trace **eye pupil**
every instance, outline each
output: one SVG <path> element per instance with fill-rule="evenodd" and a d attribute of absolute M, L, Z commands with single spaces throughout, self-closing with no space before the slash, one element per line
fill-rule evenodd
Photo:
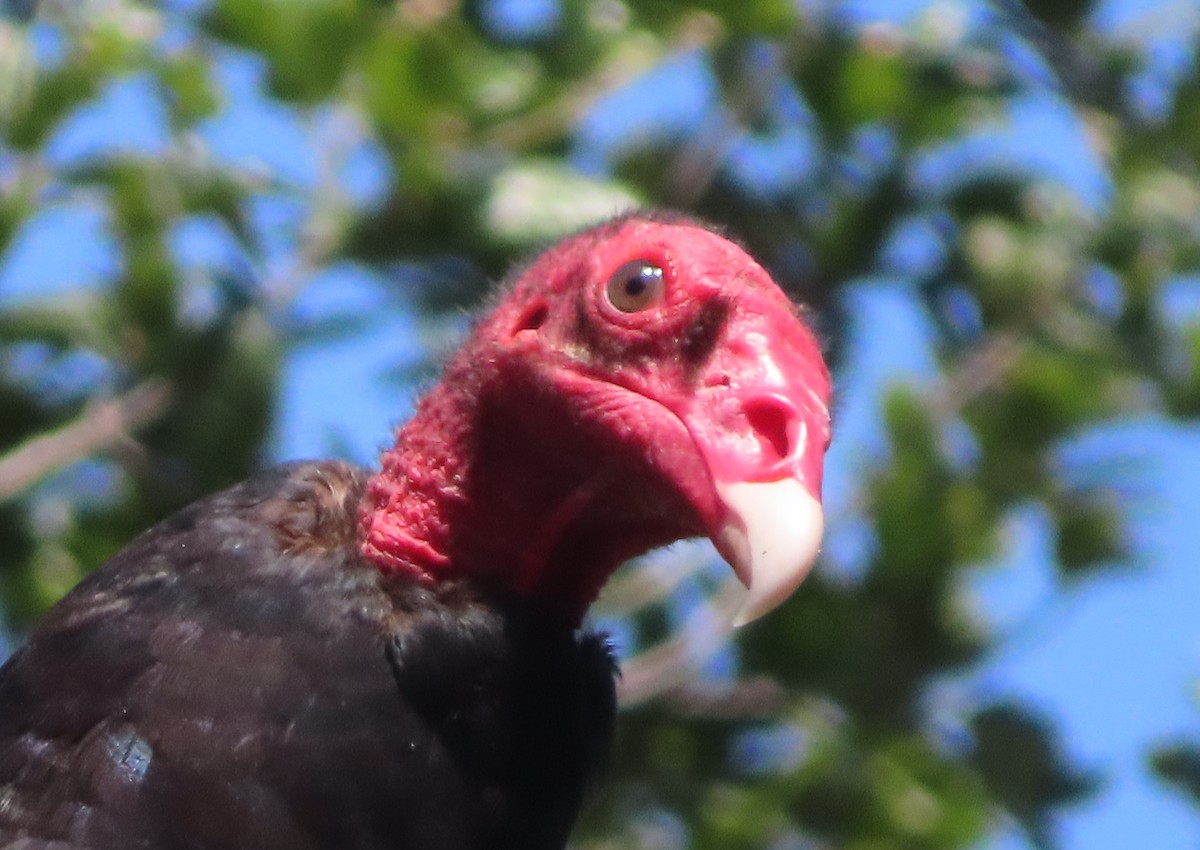
<path fill-rule="evenodd" d="M 609 302 L 619 311 L 627 313 L 639 312 L 655 304 L 663 292 L 663 269 L 648 260 L 636 259 L 623 264 L 612 276 L 609 280 L 606 291 Z"/>

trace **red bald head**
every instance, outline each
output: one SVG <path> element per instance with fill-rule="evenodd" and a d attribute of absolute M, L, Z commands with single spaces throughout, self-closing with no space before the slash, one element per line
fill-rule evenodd
<path fill-rule="evenodd" d="M 817 551 L 821 462 L 829 437 L 829 378 L 816 342 L 799 313 L 761 267 L 739 247 L 697 224 L 679 219 L 626 216 L 567 239 L 525 267 L 449 366 L 440 385 L 421 404 L 373 481 L 364 514 L 365 554 L 386 568 L 412 572 L 427 582 L 467 577 L 512 595 L 530 597 L 577 620 L 609 574 L 624 559 L 684 537 L 709 535 L 751 589 L 752 615 L 791 590 Z"/>

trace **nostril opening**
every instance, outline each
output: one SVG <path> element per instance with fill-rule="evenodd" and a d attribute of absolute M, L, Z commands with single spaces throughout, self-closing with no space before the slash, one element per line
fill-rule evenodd
<path fill-rule="evenodd" d="M 548 315 L 548 307 L 543 303 L 538 303 L 533 305 L 522 314 L 512 331 L 513 337 L 524 331 L 534 331 L 540 328 L 546 320 Z"/>
<path fill-rule="evenodd" d="M 752 400 L 746 404 L 744 410 L 748 423 L 758 437 L 765 451 L 773 453 L 777 461 L 791 456 L 791 425 L 794 418 L 790 408 L 771 398 L 761 398 Z"/>

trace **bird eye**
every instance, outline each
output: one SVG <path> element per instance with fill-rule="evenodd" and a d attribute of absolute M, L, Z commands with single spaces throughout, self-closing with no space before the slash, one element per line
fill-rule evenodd
<path fill-rule="evenodd" d="M 624 313 L 634 313 L 645 309 L 660 299 L 664 288 L 662 268 L 646 260 L 638 259 L 627 262 L 619 267 L 608 281 L 606 291 L 607 298 L 614 308 Z"/>

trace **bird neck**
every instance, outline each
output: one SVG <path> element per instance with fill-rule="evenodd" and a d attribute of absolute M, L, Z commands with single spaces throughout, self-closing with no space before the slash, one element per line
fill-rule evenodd
<path fill-rule="evenodd" d="M 468 416 L 454 397 L 439 388 L 421 400 L 412 419 L 398 431 L 395 446 L 381 455 L 381 468 L 368 482 L 360 519 L 363 532 L 363 553 L 386 572 L 412 575 L 425 584 L 444 579 L 453 566 L 452 527 L 457 516 L 467 510 L 466 495 L 461 488 L 463 467 L 471 462 L 455 450 L 463 441 L 461 433 Z"/>
<path fill-rule="evenodd" d="M 467 579 L 493 595 L 537 599 L 543 608 L 577 624 L 608 576 L 622 561 L 664 541 L 608 520 L 605 508 L 627 484 L 622 471 L 604 463 L 593 446 L 574 445 L 555 435 L 564 429 L 540 427 L 530 418 L 529 389 L 507 379 L 481 382 L 472 363 L 451 364 L 443 382 L 421 401 L 412 419 L 399 430 L 395 446 L 382 455 L 380 471 L 369 480 L 361 517 L 363 554 L 385 572 L 407 574 L 430 586 Z"/>

